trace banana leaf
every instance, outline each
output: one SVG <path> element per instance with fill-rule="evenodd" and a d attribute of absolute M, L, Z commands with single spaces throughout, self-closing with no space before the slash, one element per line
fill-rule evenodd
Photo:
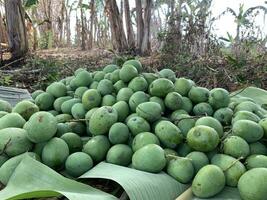
<path fill-rule="evenodd" d="M 174 179 L 168 175 L 166 173 L 162 172 L 158 174 L 149 173 L 129 168 L 107 163 L 105 162 L 101 162 L 92 169 L 80 177 L 82 179 L 90 179 L 94 178 L 103 179 L 107 179 L 112 180 L 116 182 L 121 185 L 128 195 L 131 200 L 172 200 L 184 192 L 190 185 L 185 185 L 178 182 Z"/>
<path fill-rule="evenodd" d="M 15 170 L 10 179 L 7 185 L 0 193 L 0 199 L 3 200 L 29 199 L 32 198 L 53 197 L 64 196 L 71 200 L 91 200 L 113 200 L 117 198 L 107 193 L 101 191 L 89 186 L 70 179 L 64 177 L 48 167 L 37 161 L 27 156 L 21 161 L 21 162 Z"/>
<path fill-rule="evenodd" d="M 267 91 L 259 88 L 253 87 L 247 87 L 247 88 L 234 92 L 230 95 L 234 95 L 243 97 L 247 97 L 253 99 L 255 102 L 263 107 L 267 107 Z"/>

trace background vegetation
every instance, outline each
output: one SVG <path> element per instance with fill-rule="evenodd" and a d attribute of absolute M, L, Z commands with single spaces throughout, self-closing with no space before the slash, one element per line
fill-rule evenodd
<path fill-rule="evenodd" d="M 99 0 L 0 0 L 0 85 L 7 85 L 31 89 L 45 87 L 49 82 L 71 73 L 78 67 L 97 68 L 111 62 L 119 64 L 124 60 L 134 57 L 139 57 L 148 70 L 157 70 L 168 67 L 174 69 L 178 75 L 194 79 L 197 83 L 206 87 L 223 87 L 232 90 L 249 85 L 254 85 L 267 89 L 267 58 L 266 47 L 267 37 L 260 28 L 256 26 L 255 20 L 262 15 L 267 13 L 267 4 L 245 9 L 243 4 L 239 5 L 238 13 L 230 7 L 218 16 L 212 15 L 212 0 Z M 236 36 L 228 33 L 226 37 L 220 38 L 213 33 L 214 23 L 225 15 L 231 15 L 235 18 Z"/>

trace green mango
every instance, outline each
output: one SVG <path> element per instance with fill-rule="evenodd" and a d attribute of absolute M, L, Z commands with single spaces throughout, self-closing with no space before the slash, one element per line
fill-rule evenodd
<path fill-rule="evenodd" d="M 83 146 L 82 140 L 80 136 L 78 134 L 70 132 L 66 133 L 64 133 L 60 138 L 64 140 L 67 144 L 69 149 L 69 152 L 72 153 L 77 152 L 82 150 Z"/>
<path fill-rule="evenodd" d="M 93 160 L 95 164 L 104 160 L 108 151 L 110 148 L 110 143 L 107 137 L 103 135 L 97 135 L 99 136 L 95 136 L 88 141 L 84 146 L 83 148 L 83 152 L 88 153 L 86 154 L 90 155 Z"/>
<path fill-rule="evenodd" d="M 34 100 L 36 99 L 36 97 L 44 92 L 43 90 L 38 90 L 34 91 L 31 95 Z"/>
<path fill-rule="evenodd" d="M 27 133 L 24 129 L 18 128 L 6 128 L 0 130 L 0 152 L 2 152 L 6 154 L 10 157 L 16 156 L 20 154 L 24 153 L 31 150 L 33 145 L 32 145 L 31 141 L 27 138 Z"/>
<path fill-rule="evenodd" d="M 139 133 L 144 132 L 149 132 L 151 129 L 150 125 L 144 118 L 137 116 L 133 117 L 131 117 L 127 122 L 127 127 L 128 125 L 129 129 L 133 136 L 135 136 Z"/>
<path fill-rule="evenodd" d="M 132 148 L 134 152 L 135 152 L 141 148 L 149 144 L 155 144 L 160 145 L 160 143 L 158 137 L 154 134 L 150 132 L 143 132 L 138 134 L 137 134 L 134 138 L 132 142 Z"/>
<path fill-rule="evenodd" d="M 213 115 L 213 117 L 223 124 L 224 125 L 230 125 L 231 123 L 231 122 L 233 115 L 233 110 L 229 108 L 221 108 L 217 110 L 216 110 Z"/>
<path fill-rule="evenodd" d="M 182 105 L 181 109 L 185 110 L 186 112 L 191 113 L 191 112 L 193 108 L 193 104 L 191 100 L 187 97 L 182 97 Z"/>
<path fill-rule="evenodd" d="M 264 138 L 267 138 L 267 118 L 263 118 L 263 119 L 259 121 L 259 125 L 263 128 L 264 132 Z"/>
<path fill-rule="evenodd" d="M 149 85 L 149 93 L 151 96 L 164 97 L 162 98 L 166 97 L 167 94 L 171 92 L 174 92 L 174 84 L 169 80 L 165 78 L 159 78 L 155 80 Z"/>
<path fill-rule="evenodd" d="M 54 109 L 59 112 L 62 112 L 61 107 L 61 106 L 64 102 L 72 99 L 72 97 L 68 96 L 63 96 L 65 97 L 60 97 L 55 100 L 53 104 Z"/>
<path fill-rule="evenodd" d="M 133 153 L 132 149 L 127 145 L 123 144 L 116 144 L 109 149 L 107 153 L 106 160 L 109 164 L 110 163 L 123 166 L 128 166 L 131 162 L 131 160 Z"/>
<path fill-rule="evenodd" d="M 57 126 L 57 131 L 55 136 L 58 137 L 60 137 L 64 134 L 68 132 L 71 132 L 72 130 L 68 124 L 66 123 L 58 123 Z"/>
<path fill-rule="evenodd" d="M 35 103 L 39 108 L 41 110 L 45 111 L 53 109 L 54 100 L 55 100 L 54 96 L 52 94 L 45 92 L 42 93 L 36 97 L 35 102 Z"/>
<path fill-rule="evenodd" d="M 233 124 L 232 131 L 233 135 L 239 136 L 240 137 L 244 139 L 249 143 L 255 142 L 262 138 L 264 134 L 264 130 L 263 129 L 258 123 L 248 120 L 238 120 Z"/>
<path fill-rule="evenodd" d="M 184 114 L 182 115 L 188 115 L 188 114 L 185 110 L 179 109 L 177 110 L 172 112 L 169 118 L 170 118 L 172 122 L 176 123 L 176 120 L 177 122 L 180 118 L 180 115 Z"/>
<path fill-rule="evenodd" d="M 63 123 L 68 122 L 72 119 L 73 119 L 72 115 L 68 114 L 60 114 L 55 116 L 56 118 L 57 123 Z"/>
<path fill-rule="evenodd" d="M 164 100 L 161 99 L 161 98 L 153 96 L 154 97 L 150 97 L 149 100 L 150 102 L 154 102 L 159 104 L 161 106 L 161 110 L 163 114 L 165 111 L 165 105 Z"/>
<path fill-rule="evenodd" d="M 1 154 L 3 155 L 0 155 L 0 167 L 10 158 L 5 154 Z"/>
<path fill-rule="evenodd" d="M 114 64 L 110 64 L 108 65 L 103 68 L 103 72 L 107 73 L 111 73 L 118 69 L 119 67 L 116 65 Z"/>
<path fill-rule="evenodd" d="M 32 152 L 36 153 L 41 159 L 43 149 L 47 142 L 41 142 L 43 143 L 39 143 L 35 144 L 32 150 Z"/>
<path fill-rule="evenodd" d="M 59 82 L 55 82 L 51 84 L 46 88 L 46 92 L 51 94 L 52 95 L 56 98 L 57 98 L 61 97 L 66 96 L 67 92 L 67 88 L 66 87 L 63 83 Z"/>
<path fill-rule="evenodd" d="M 233 187 L 236 187 L 238 183 L 239 179 L 246 171 L 246 169 L 244 165 L 239 161 L 233 157 L 223 154 L 216 154 L 212 157 L 211 162 L 211 164 L 216 165 L 221 168 L 224 172 L 226 180 L 226 185 Z"/>
<path fill-rule="evenodd" d="M 210 104 L 204 102 L 196 104 L 193 108 L 193 111 L 194 115 L 198 116 L 205 115 L 212 116 L 214 111 L 213 110 L 213 109 Z"/>
<path fill-rule="evenodd" d="M 223 150 L 224 154 L 226 154 L 236 158 L 246 158 L 250 153 L 250 148 L 248 143 L 242 138 L 238 136 L 229 136 L 222 142 L 223 146 Z"/>
<path fill-rule="evenodd" d="M 193 151 L 186 155 L 186 158 L 189 158 L 192 162 L 194 169 L 195 173 L 196 173 L 203 167 L 209 164 L 209 159 L 205 153 L 197 151 Z"/>
<path fill-rule="evenodd" d="M 210 127 L 215 129 L 219 136 L 220 137 L 222 137 L 224 133 L 223 127 L 221 123 L 216 119 L 212 117 L 206 116 L 208 117 L 202 117 L 198 119 L 197 120 L 195 124 L 196 126 L 201 125 L 209 126 Z"/>
<path fill-rule="evenodd" d="M 12 107 L 10 103 L 4 100 L 0 99 L 0 111 L 4 111 L 10 113 L 12 111 Z"/>
<path fill-rule="evenodd" d="M 132 164 L 133 168 L 144 171 L 153 173 L 157 173 L 161 172 L 164 168 L 166 164 L 166 160 L 165 156 L 164 151 L 159 145 L 153 144 L 149 144 L 141 148 L 134 153 L 132 157 Z"/>
<path fill-rule="evenodd" d="M 71 131 L 69 131 L 77 134 L 80 136 L 85 136 L 86 134 L 86 124 L 83 122 L 77 121 L 75 122 L 74 120 L 73 122 L 69 122 L 66 124 L 70 127 Z"/>
<path fill-rule="evenodd" d="M 177 152 L 179 156 L 184 157 L 189 154 L 189 153 L 193 151 L 193 149 L 186 143 L 180 143 L 182 144 L 178 145 Z"/>
<path fill-rule="evenodd" d="M 168 164 L 169 162 L 169 161 L 176 158 L 177 156 L 178 158 L 178 153 L 174 150 L 173 149 L 165 148 L 164 151 L 165 156 Z"/>
<path fill-rule="evenodd" d="M 159 74 L 151 73 L 142 73 L 142 75 L 146 80 L 149 86 L 154 80 L 155 80 L 160 77 L 157 75 Z"/>
<path fill-rule="evenodd" d="M 24 100 L 22 101 L 17 103 L 13 109 L 12 112 L 20 114 L 25 120 L 27 120 L 35 113 L 39 111 L 38 105 L 37 107 L 35 104 L 28 100 Z"/>
<path fill-rule="evenodd" d="M 82 98 L 83 95 L 89 88 L 85 86 L 80 86 L 82 87 L 79 87 L 75 90 L 74 95 L 75 98 L 83 99 Z"/>
<path fill-rule="evenodd" d="M 182 96 L 179 93 L 175 92 L 171 92 L 167 94 L 164 100 L 165 106 L 170 110 L 177 110 L 182 108 L 183 102 Z"/>
<path fill-rule="evenodd" d="M 109 139 L 112 144 L 124 144 L 128 142 L 130 135 L 129 129 L 127 125 L 123 123 L 119 122 L 113 124 L 109 130 L 109 134 L 108 135 Z"/>
<path fill-rule="evenodd" d="M 203 102 L 207 102 L 209 98 L 209 94 L 210 92 L 207 88 L 201 87 L 199 87 L 193 86 L 190 90 L 188 94 L 188 96 L 192 102 L 196 103 L 195 104 Z"/>
<path fill-rule="evenodd" d="M 35 143 L 45 142 L 46 141 L 50 139 L 56 134 L 57 130 L 57 122 L 55 117 L 51 114 L 47 112 L 42 111 L 40 112 L 34 113 L 31 117 L 28 122 L 26 122 L 23 128 L 27 131 L 27 136 L 29 139 L 31 141 Z"/>
<path fill-rule="evenodd" d="M 93 77 L 93 80 L 99 82 L 103 79 L 104 79 L 104 77 L 106 73 L 102 71 L 96 71 Z"/>
<path fill-rule="evenodd" d="M 261 120 L 257 115 L 249 111 L 239 111 L 234 114 L 234 118 L 232 119 L 232 123 L 233 125 L 236 121 L 241 120 L 249 120 L 253 121 L 257 123 Z"/>
<path fill-rule="evenodd" d="M 138 91 L 133 94 L 132 95 L 129 100 L 129 106 L 132 112 L 136 112 L 136 109 L 138 105 L 142 103 L 150 101 L 149 100 L 149 95 L 141 91 Z"/>
<path fill-rule="evenodd" d="M 116 97 L 110 94 L 103 96 L 101 104 L 101 106 L 113 106 L 116 102 Z"/>
<path fill-rule="evenodd" d="M 114 90 L 113 84 L 110 80 L 106 79 L 104 79 L 100 81 L 97 87 L 97 91 L 103 96 L 108 94 L 112 94 Z"/>
<path fill-rule="evenodd" d="M 141 103 L 137 106 L 136 111 L 137 115 L 143 118 L 149 122 L 152 122 L 150 123 L 157 121 L 159 118 L 160 120 L 162 110 L 160 104 L 153 102 L 144 102 L 146 103 Z"/>
<path fill-rule="evenodd" d="M 9 113 L 5 111 L 0 111 L 0 118 L 1 118 L 7 114 Z"/>
<path fill-rule="evenodd" d="M 137 69 L 138 73 L 141 73 L 143 69 L 141 62 L 139 60 L 131 59 L 129 61 L 128 59 L 125 63 L 124 61 L 123 67 L 125 65 L 132 65 Z"/>
<path fill-rule="evenodd" d="M 246 162 L 246 167 L 248 170 L 254 168 L 267 168 L 267 156 L 263 155 L 252 155 L 247 158 L 245 164 Z"/>
<path fill-rule="evenodd" d="M 118 93 L 120 89 L 128 87 L 126 86 L 128 85 L 121 80 L 120 80 L 116 82 L 113 86 L 116 93 Z"/>
<path fill-rule="evenodd" d="M 90 85 L 93 81 L 92 75 L 89 72 L 85 70 L 81 70 L 81 71 L 77 73 L 74 80 L 75 80 L 75 84 L 77 88 L 80 87 L 86 87 Z"/>
<path fill-rule="evenodd" d="M 47 142 L 43 148 L 42 155 L 42 160 L 44 164 L 54 169 L 60 169 L 64 164 L 66 160 L 69 155 L 69 149 L 67 143 L 62 139 L 55 137 L 53 138 Z"/>
<path fill-rule="evenodd" d="M 215 110 L 222 108 L 227 107 L 230 102 L 230 96 L 228 91 L 222 88 L 215 88 L 211 90 L 210 89 L 209 103 Z"/>
<path fill-rule="evenodd" d="M 174 122 L 175 125 L 180 129 L 182 134 L 183 134 L 184 137 L 186 137 L 189 130 L 195 126 L 196 120 L 191 116 L 187 114 L 181 114 L 177 116 Z"/>
<path fill-rule="evenodd" d="M 194 195 L 200 198 L 209 198 L 214 196 L 223 190 L 226 180 L 225 182 L 225 177 L 223 171 L 218 166 L 214 165 L 206 165 L 198 171 L 198 172 L 193 180 L 192 185 L 192 191 Z"/>
<path fill-rule="evenodd" d="M 167 173 L 171 176 L 176 180 L 181 183 L 185 184 L 190 183 L 194 176 L 194 168 L 193 164 L 191 160 L 187 158 L 176 158 L 171 160 L 170 160 L 167 165 Z"/>
<path fill-rule="evenodd" d="M 89 122 L 89 129 L 93 136 L 94 135 L 100 135 L 107 134 L 110 128 L 113 124 L 117 122 L 118 118 L 118 114 L 116 110 L 112 107 L 108 106 L 105 106 L 98 109 L 93 113 Z"/>
<path fill-rule="evenodd" d="M 9 113 L 0 118 L 0 130 L 2 129 L 14 127 L 12 128 L 22 128 L 26 122 L 25 120 L 20 114 L 16 113 Z"/>
<path fill-rule="evenodd" d="M 133 78 L 130 82 L 129 81 L 128 88 L 131 88 L 134 92 L 141 91 L 146 91 L 148 87 L 148 83 L 147 83 L 146 79 L 140 76 Z"/>
<path fill-rule="evenodd" d="M 119 101 L 112 106 L 117 112 L 118 114 L 118 121 L 121 122 L 125 121 L 125 119 L 129 116 L 130 110 L 128 104 L 124 101 Z"/>
<path fill-rule="evenodd" d="M 77 152 L 68 156 L 67 160 L 66 158 L 65 166 L 66 172 L 70 175 L 74 177 L 78 177 L 80 176 L 89 170 L 93 167 L 93 161 L 91 157 L 87 154 L 83 152 Z"/>
<path fill-rule="evenodd" d="M 89 110 L 95 107 L 98 107 L 101 103 L 101 94 L 95 89 L 90 89 L 88 90 L 83 94 L 82 99 L 82 104 L 83 104 L 85 109 Z"/>
<path fill-rule="evenodd" d="M 98 81 L 94 81 L 90 84 L 89 89 L 95 89 L 96 90 L 98 86 L 99 82 Z"/>
<path fill-rule="evenodd" d="M 160 70 L 158 73 L 161 78 L 165 78 L 171 80 L 173 82 L 177 81 L 176 80 L 176 76 L 174 71 L 170 69 L 165 69 L 167 68 Z"/>
<path fill-rule="evenodd" d="M 110 74 L 110 79 L 109 79 L 113 84 L 120 80 L 119 74 L 120 70 L 121 69 L 118 69 L 114 71 Z"/>
<path fill-rule="evenodd" d="M 128 102 L 130 98 L 134 93 L 132 89 L 128 88 L 123 88 L 118 91 L 116 99 L 117 99 L 117 103 L 119 101 L 124 101 L 128 103 Z"/>
<path fill-rule="evenodd" d="M 204 152 L 208 152 L 213 150 L 218 146 L 219 142 L 219 136 L 215 129 L 212 128 L 204 125 L 198 125 L 200 126 L 196 126 L 189 131 L 187 135 L 187 142 L 190 147 L 198 151 Z"/>
<path fill-rule="evenodd" d="M 177 92 L 181 95 L 183 96 L 187 96 L 192 87 L 193 86 L 195 85 L 193 81 L 189 79 L 183 78 L 180 78 L 176 79 L 174 86 L 175 84 L 175 92 Z"/>
<path fill-rule="evenodd" d="M 168 148 L 174 149 L 172 148 L 174 148 L 182 142 L 183 138 L 183 136 L 180 129 L 171 122 L 163 120 L 158 123 L 155 128 L 155 133 L 158 137 L 161 143 Z"/>
<path fill-rule="evenodd" d="M 250 155 L 256 154 L 267 155 L 267 149 L 265 145 L 263 143 L 259 142 L 254 142 L 256 143 L 250 143 L 249 145 L 250 151 Z"/>
<path fill-rule="evenodd" d="M 84 119 L 85 117 L 85 115 L 87 111 L 84 107 L 85 106 L 81 103 L 77 103 L 73 105 L 71 109 L 71 113 L 75 120 L 76 119 Z"/>
<path fill-rule="evenodd" d="M 121 68 L 119 72 L 119 76 L 122 81 L 126 83 L 131 81 L 134 78 L 138 76 L 138 71 L 133 65 L 129 64 L 124 64 L 122 68 Z"/>
<path fill-rule="evenodd" d="M 245 200 L 265 200 L 267 195 L 267 189 L 266 191 L 267 185 L 267 181 L 266 183 L 267 175 L 267 169 L 265 168 L 255 168 L 248 171 L 242 175 L 238 183 L 238 190 L 242 199 Z"/>

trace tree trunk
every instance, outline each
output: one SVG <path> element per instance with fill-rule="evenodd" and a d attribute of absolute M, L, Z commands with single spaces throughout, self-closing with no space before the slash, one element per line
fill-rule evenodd
<path fill-rule="evenodd" d="M 82 0 L 79 1 L 79 2 L 81 17 L 81 49 L 84 50 L 85 50 L 85 31 L 84 18 L 84 14 L 82 6 Z"/>
<path fill-rule="evenodd" d="M 164 50 L 167 54 L 171 56 L 181 50 L 181 26 L 182 16 L 181 18 L 182 6 L 183 0 L 179 0 L 179 3 L 177 7 L 175 5 L 175 0 L 172 0 L 169 5 L 170 11 L 170 15 L 168 21 L 168 30 L 164 41 L 162 45 Z"/>
<path fill-rule="evenodd" d="M 121 2 L 120 7 L 119 13 L 120 11 L 120 17 L 123 23 L 123 9 L 124 5 L 123 4 L 123 0 L 121 0 L 120 4 Z"/>
<path fill-rule="evenodd" d="M 124 1 L 125 18 L 127 33 L 127 39 L 128 45 L 131 50 L 134 50 L 135 48 L 135 44 L 134 33 L 132 25 L 132 23 L 130 14 L 129 1 L 127 0 Z"/>
<path fill-rule="evenodd" d="M 150 36 L 150 28 L 151 14 L 152 4 L 152 0 L 147 0 L 145 1 L 144 16 L 144 33 L 142 43 L 141 50 L 141 54 L 144 55 L 149 55 L 151 51 Z"/>
<path fill-rule="evenodd" d="M 96 1 L 92 0 L 90 2 L 90 24 L 89 35 L 89 39 L 88 48 L 91 49 L 92 49 L 93 45 L 93 30 L 94 20 L 95 10 L 94 6 L 95 2 Z"/>
<path fill-rule="evenodd" d="M 61 6 L 60 15 L 58 27 L 59 29 L 59 45 L 62 46 L 63 40 L 64 22 L 65 18 L 64 20 L 65 14 L 64 16 L 65 10 L 65 0 L 61 0 Z"/>
<path fill-rule="evenodd" d="M 144 31 L 144 23 L 143 19 L 142 4 L 140 0 L 136 0 L 135 3 L 136 1 L 136 14 L 137 18 L 136 16 L 137 26 L 137 44 L 136 42 L 137 52 L 140 53 L 141 53 L 142 41 L 143 41 Z"/>
<path fill-rule="evenodd" d="M 79 19 L 77 13 L 76 14 L 76 28 L 75 43 L 78 47 L 79 46 L 81 45 L 81 27 Z"/>
<path fill-rule="evenodd" d="M 21 0 L 5 0 L 5 8 L 7 24 L 8 39 L 10 50 L 11 50 L 12 58 L 13 59 L 19 58 L 23 56 L 27 53 L 28 49 L 28 43 L 25 25 L 24 11 L 22 5 Z"/>
<path fill-rule="evenodd" d="M 127 42 L 123 26 L 123 24 L 116 1 L 117 0 L 106 0 L 106 7 L 105 9 L 109 18 L 110 26 L 111 24 L 112 40 L 114 41 L 115 45 L 115 49 L 119 51 L 120 52 L 124 52 L 128 49 Z"/>
<path fill-rule="evenodd" d="M 32 24 L 33 32 L 33 50 L 36 51 L 38 47 L 38 39 L 37 30 L 37 26 L 36 22 L 35 23 Z M 38 8 L 34 7 L 32 9 L 32 16 L 35 20 L 35 22 L 37 18 L 37 9 Z"/>
<path fill-rule="evenodd" d="M 66 11 L 66 34 L 67 46 L 70 47 L 71 45 L 71 31 L 70 28 L 71 30 L 70 25 L 70 12 Z"/>
<path fill-rule="evenodd" d="M 6 29 L 4 23 L 3 24 L 3 19 L 0 11 L 0 44 L 2 42 L 3 43 L 7 43 L 8 42 L 7 37 Z"/>

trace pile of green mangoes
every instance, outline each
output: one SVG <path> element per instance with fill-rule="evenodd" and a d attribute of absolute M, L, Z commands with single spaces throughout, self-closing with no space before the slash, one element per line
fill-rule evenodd
<path fill-rule="evenodd" d="M 23 100 L 13 107 L 7 102 L 0 99 L 0 181 L 6 185 L 15 168 L 26 155 L 31 157 L 58 171 L 63 171 L 73 177 L 78 177 L 102 161 L 152 173 L 166 172 L 172 177 L 181 183 L 187 184 L 192 182 L 192 191 L 197 197 L 204 198 L 212 197 L 222 191 L 225 186 L 238 187 L 241 197 L 245 200 L 264 200 L 267 196 L 267 150 L 265 142 L 267 135 L 267 111 L 251 99 L 235 95 L 231 96 L 227 90 L 220 88 L 209 89 L 197 86 L 193 81 L 185 78 L 177 78 L 174 71 L 167 68 L 155 73 L 144 72 L 141 63 L 137 60 L 127 60 L 121 68 L 113 64 L 105 66 L 103 70 L 90 72 L 81 68 L 75 71 L 74 75 L 49 85 L 45 91 L 39 90 L 32 93 L 33 100 Z"/>

